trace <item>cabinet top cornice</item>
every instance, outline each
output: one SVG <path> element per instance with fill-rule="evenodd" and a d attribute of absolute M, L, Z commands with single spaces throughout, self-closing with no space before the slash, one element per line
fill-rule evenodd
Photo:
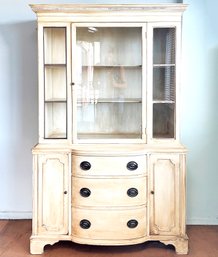
<path fill-rule="evenodd" d="M 90 13 L 113 12 L 157 12 L 159 13 L 164 12 L 170 12 L 182 13 L 186 10 L 187 6 L 187 4 L 30 4 L 30 6 L 34 12 L 38 14 L 43 13 Z"/>

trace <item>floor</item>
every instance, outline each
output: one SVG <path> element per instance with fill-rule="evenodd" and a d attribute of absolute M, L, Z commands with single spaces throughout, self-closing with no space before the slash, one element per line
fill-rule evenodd
<path fill-rule="evenodd" d="M 55 257 L 69 257 L 73 256 L 80 257 L 113 257 L 117 256 L 124 257 L 169 257 L 180 256 L 175 254 L 174 248 L 171 246 L 164 246 L 163 244 L 156 242 L 149 242 L 132 246 L 121 246 L 111 247 L 79 245 L 71 242 L 60 242 L 52 246 L 45 246 L 45 252 L 40 256 Z M 15 220 L 11 221 L 5 220 L 0 220 L 0 257 L 16 257 L 37 256 L 41 255 L 29 255 L 29 238 L 31 234 L 31 220 Z M 187 227 L 187 233 L 189 237 L 189 252 L 188 257 L 218 257 L 218 226 L 201 226 L 193 225 Z"/>

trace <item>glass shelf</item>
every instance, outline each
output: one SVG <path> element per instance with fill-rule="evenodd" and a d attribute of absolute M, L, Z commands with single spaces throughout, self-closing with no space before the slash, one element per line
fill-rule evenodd
<path fill-rule="evenodd" d="M 155 68 L 164 67 L 175 67 L 175 64 L 153 64 L 154 69 Z"/>
<path fill-rule="evenodd" d="M 66 103 L 67 102 L 66 99 L 49 99 L 45 100 L 45 103 Z"/>
<path fill-rule="evenodd" d="M 137 133 L 124 133 L 126 134 L 120 133 L 78 133 L 78 137 L 80 140 L 99 139 L 140 139 L 141 137 L 141 132 Z"/>
<path fill-rule="evenodd" d="M 94 68 L 103 68 L 101 69 L 106 68 L 122 68 L 120 67 L 126 68 L 130 68 L 128 69 L 135 68 L 142 68 L 142 65 L 141 64 L 137 65 L 119 65 L 121 64 L 115 65 L 110 65 L 104 64 L 100 65 L 101 64 L 97 65 L 90 65 Z M 88 65 L 82 65 L 83 68 L 87 68 L 90 66 Z"/>
<path fill-rule="evenodd" d="M 46 64 L 45 62 L 44 66 L 50 68 L 55 68 L 62 67 L 66 67 L 66 64 L 60 64 L 62 63 L 58 64 Z"/>
<path fill-rule="evenodd" d="M 85 99 L 84 100 L 82 99 L 78 99 L 77 102 L 80 103 L 96 103 L 94 104 L 101 103 L 142 103 L 142 99 L 138 98 L 130 98 L 120 99 L 110 98 L 107 98 L 103 99 L 87 99 L 89 100 Z"/>

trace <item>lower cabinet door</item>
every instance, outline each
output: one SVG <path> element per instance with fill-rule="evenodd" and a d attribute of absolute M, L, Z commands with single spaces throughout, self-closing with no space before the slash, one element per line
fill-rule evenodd
<path fill-rule="evenodd" d="M 179 211 L 180 195 L 180 154 L 155 154 L 150 157 L 150 208 L 150 235 L 177 235 L 179 232 L 180 215 Z"/>
<path fill-rule="evenodd" d="M 39 155 L 38 158 L 37 180 L 38 189 L 37 187 L 38 200 L 37 206 L 38 234 L 68 234 L 68 169 L 68 154 L 46 154 L 44 155 Z"/>
<path fill-rule="evenodd" d="M 72 226 L 73 236 L 80 238 L 91 240 L 123 240 L 134 239 L 146 236 L 147 227 L 146 224 L 147 223 L 146 214 L 146 207 L 136 207 L 131 209 L 118 210 L 110 209 L 94 209 L 72 208 Z"/>

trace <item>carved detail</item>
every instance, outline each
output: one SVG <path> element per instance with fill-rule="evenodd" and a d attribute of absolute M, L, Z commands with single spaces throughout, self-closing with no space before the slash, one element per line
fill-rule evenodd
<path fill-rule="evenodd" d="M 166 245 L 173 245 L 175 248 L 176 253 L 179 254 L 188 254 L 188 239 L 186 238 L 179 238 L 175 240 L 160 240 L 160 242 L 164 243 Z"/>
<path fill-rule="evenodd" d="M 35 238 L 31 238 L 30 241 L 30 253 L 33 254 L 42 254 L 44 251 L 44 246 L 47 245 L 52 245 L 59 241 L 59 239 L 43 239 Z"/>

